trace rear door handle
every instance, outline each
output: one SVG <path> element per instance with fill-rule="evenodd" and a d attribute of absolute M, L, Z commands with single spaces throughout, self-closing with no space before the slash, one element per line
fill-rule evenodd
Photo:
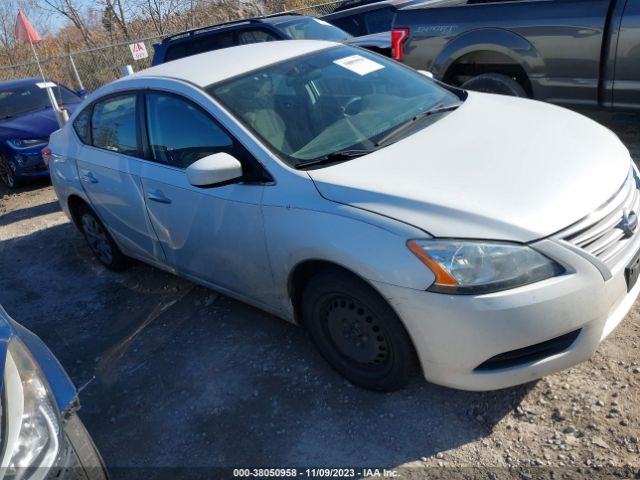
<path fill-rule="evenodd" d="M 170 204 L 173 202 L 169 198 L 158 192 L 152 192 L 147 195 L 147 199 L 160 203 L 166 204 Z"/>
<path fill-rule="evenodd" d="M 89 183 L 94 184 L 98 183 L 98 179 L 90 172 L 87 172 L 82 175 L 81 175 L 80 179 L 85 183 Z"/>

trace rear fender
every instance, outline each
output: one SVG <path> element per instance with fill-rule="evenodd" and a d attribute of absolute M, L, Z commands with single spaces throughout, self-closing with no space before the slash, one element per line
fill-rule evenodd
<path fill-rule="evenodd" d="M 544 70 L 544 62 L 532 44 L 522 37 L 510 31 L 496 28 L 483 28 L 465 32 L 450 41 L 435 59 L 431 70 L 437 78 L 443 79 L 452 65 L 466 54 L 477 52 L 486 51 L 499 53 L 513 59 L 514 63 L 522 66 L 529 78 L 538 74 Z"/>

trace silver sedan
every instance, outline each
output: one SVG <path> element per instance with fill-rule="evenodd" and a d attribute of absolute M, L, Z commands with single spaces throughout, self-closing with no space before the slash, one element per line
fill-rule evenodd
<path fill-rule="evenodd" d="M 500 388 L 529 381 L 586 359 L 625 316 L 639 292 L 638 177 L 625 147 L 612 133 L 583 116 L 540 102 L 462 91 L 433 81 L 428 76 L 375 54 L 352 47 L 319 41 L 285 41 L 223 49 L 160 65 L 109 84 L 91 95 L 61 130 L 53 134 L 47 152 L 54 187 L 64 210 L 83 233 L 99 261 L 112 270 L 121 270 L 133 257 L 233 296 L 307 328 L 321 353 L 335 369 L 357 385 L 382 391 L 400 388 L 419 367 L 428 380 L 453 387 L 478 390 Z"/>

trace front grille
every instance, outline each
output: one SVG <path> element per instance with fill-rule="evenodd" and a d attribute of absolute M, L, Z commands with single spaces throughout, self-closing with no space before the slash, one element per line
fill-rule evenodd
<path fill-rule="evenodd" d="M 605 263 L 610 264 L 617 254 L 624 250 L 625 246 L 630 242 L 638 228 L 631 230 L 625 227 L 625 222 L 632 225 L 639 218 L 635 215 L 640 214 L 640 192 L 638 188 L 638 180 L 632 168 L 622 187 L 610 201 L 583 219 L 560 233 L 558 237 L 582 249 L 598 258 Z"/>
<path fill-rule="evenodd" d="M 520 365 L 542 359 L 559 353 L 570 347 L 580 334 L 581 328 L 556 338 L 543 342 L 519 349 L 502 353 L 491 358 L 474 369 L 474 371 L 483 371 L 503 369 Z"/>

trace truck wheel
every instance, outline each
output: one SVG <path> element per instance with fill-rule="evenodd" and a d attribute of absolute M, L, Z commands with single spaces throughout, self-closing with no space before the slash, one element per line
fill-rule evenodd
<path fill-rule="evenodd" d="M 528 96 L 523 87 L 515 80 L 503 74 L 491 73 L 486 73 L 473 78 L 463 83 L 461 87 L 468 90 L 512 96 L 527 98 Z"/>
<path fill-rule="evenodd" d="M 404 386 L 417 369 L 417 357 L 411 340 L 400 320 L 384 299 L 368 285 L 356 277 L 339 271 L 325 271 L 319 273 L 310 280 L 303 293 L 302 304 L 303 323 L 307 328 L 318 350 L 333 368 L 354 384 L 368 389 L 380 391 L 394 391 Z"/>

